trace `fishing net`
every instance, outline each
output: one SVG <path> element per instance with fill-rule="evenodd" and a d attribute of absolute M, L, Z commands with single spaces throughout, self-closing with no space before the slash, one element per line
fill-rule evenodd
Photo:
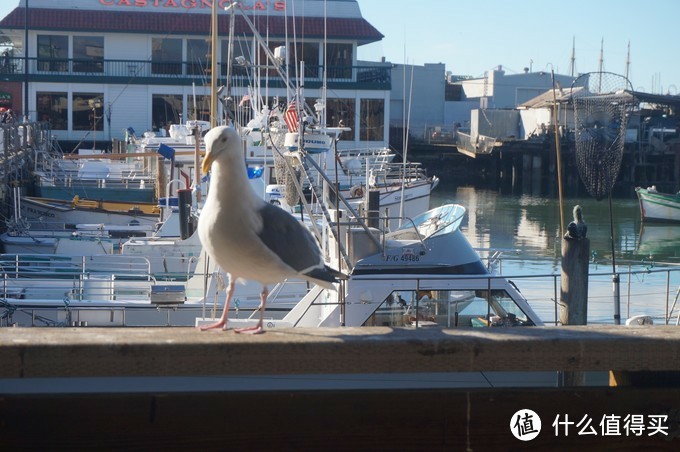
<path fill-rule="evenodd" d="M 299 168 L 299 163 L 295 161 L 295 159 L 289 156 L 274 154 L 274 165 L 276 180 L 278 184 L 283 186 L 283 196 L 286 203 L 290 206 L 295 206 L 300 200 L 300 196 L 295 181 L 299 183 L 301 182 L 301 172 Z"/>
<path fill-rule="evenodd" d="M 625 142 L 625 134 L 629 110 L 633 104 L 632 87 L 627 77 L 607 72 L 594 72 L 581 75 L 572 84 L 571 95 L 574 107 L 575 125 L 575 142 L 577 166 L 581 178 L 589 193 L 599 201 L 609 195 L 619 174 Z"/>

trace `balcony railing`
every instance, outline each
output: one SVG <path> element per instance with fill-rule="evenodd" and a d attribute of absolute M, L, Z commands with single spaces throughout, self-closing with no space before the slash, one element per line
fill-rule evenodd
<path fill-rule="evenodd" d="M 28 67 L 29 81 L 48 81 L 106 83 L 121 82 L 137 84 L 166 84 L 189 85 L 196 82 L 205 83 L 210 77 L 210 69 L 204 64 L 193 62 L 177 62 L 144 60 L 109 60 L 42 58 L 28 58 L 9 57 L 0 61 L 0 79 L 19 81 L 24 81 L 26 63 Z M 385 66 L 334 66 L 328 68 L 326 76 L 329 86 L 370 89 L 391 89 L 391 75 L 390 68 Z M 274 69 L 269 68 L 259 69 L 234 66 L 232 72 L 234 82 L 245 79 L 252 70 L 259 70 L 261 75 L 268 76 L 270 85 L 282 82 Z M 309 88 L 321 84 L 323 79 L 323 66 L 307 65 L 305 69 L 305 83 Z M 222 85 L 226 80 L 226 64 L 218 63 L 218 73 Z M 291 79 L 295 71 L 291 68 Z"/>

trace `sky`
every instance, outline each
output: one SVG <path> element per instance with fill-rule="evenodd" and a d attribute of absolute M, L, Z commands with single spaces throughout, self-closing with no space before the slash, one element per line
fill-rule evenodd
<path fill-rule="evenodd" d="M 575 50 L 575 74 L 599 70 L 600 50 L 603 43 L 603 70 L 626 75 L 627 46 L 630 42 L 630 61 L 629 78 L 634 89 L 654 93 L 680 94 L 680 35 L 677 31 L 680 15 L 680 0 L 650 0 L 643 2 L 628 0 L 572 0 L 568 2 L 549 0 L 481 0 L 476 2 L 449 0 L 411 1 L 403 0 L 359 0 L 359 5 L 365 19 L 386 37 L 380 42 L 360 47 L 358 57 L 362 60 L 377 61 L 384 57 L 390 62 L 420 65 L 427 63 L 444 63 L 447 71 L 455 75 L 480 76 L 501 65 L 507 74 L 522 73 L 525 67 L 535 72 L 552 70 L 561 74 L 569 74 L 573 42 Z M 19 0 L 0 0 L 0 17 L 4 17 L 19 4 Z"/>
<path fill-rule="evenodd" d="M 680 35 L 677 30 L 680 16 L 680 0 L 650 0 L 643 2 L 628 0 L 572 0 L 568 2 L 549 0 L 482 0 L 475 2 L 454 1 L 358 0 L 363 16 L 386 37 L 381 42 L 360 47 L 359 58 L 366 60 L 377 60 L 384 56 L 389 62 L 421 65 L 427 63 L 444 63 L 448 71 L 455 75 L 479 76 L 501 65 L 507 74 L 521 73 L 526 66 L 535 72 L 552 70 L 561 74 L 570 74 L 571 47 L 575 47 L 575 74 L 599 70 L 600 51 L 603 42 L 603 70 L 625 75 L 628 43 L 630 42 L 630 62 L 629 78 L 634 89 L 654 93 L 680 94 Z"/>

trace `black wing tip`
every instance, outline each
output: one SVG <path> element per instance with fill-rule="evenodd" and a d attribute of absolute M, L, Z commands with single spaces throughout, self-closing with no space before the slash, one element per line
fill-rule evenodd
<path fill-rule="evenodd" d="M 331 275 L 331 276 L 337 280 L 348 280 L 350 276 L 340 271 L 326 265 L 324 269 L 324 271 Z"/>
<path fill-rule="evenodd" d="M 333 268 L 326 265 L 324 268 L 317 268 L 305 273 L 305 275 L 319 280 L 324 281 L 331 283 L 336 283 L 340 280 L 345 280 L 349 279 L 349 276 Z"/>

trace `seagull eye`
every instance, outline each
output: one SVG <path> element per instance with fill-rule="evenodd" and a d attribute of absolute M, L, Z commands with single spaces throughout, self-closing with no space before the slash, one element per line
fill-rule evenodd
<path fill-rule="evenodd" d="M 226 137 L 222 137 L 221 141 L 222 143 L 226 143 L 227 139 Z"/>

